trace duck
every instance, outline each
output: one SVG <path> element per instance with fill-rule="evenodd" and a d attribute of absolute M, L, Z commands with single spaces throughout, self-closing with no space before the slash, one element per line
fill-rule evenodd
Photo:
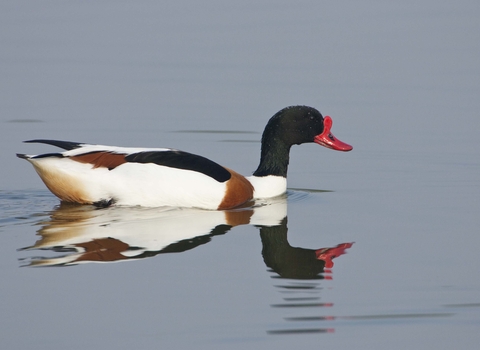
<path fill-rule="evenodd" d="M 307 143 L 315 143 L 337 151 L 351 151 L 354 147 L 339 140 L 331 134 L 332 120 L 328 115 L 324 117 L 316 108 L 305 106 L 291 106 L 282 109 L 270 118 L 262 134 L 261 143 L 260 163 L 251 176 L 244 176 L 205 157 L 191 153 L 171 148 L 138 148 L 109 146 L 68 141 L 41 139 L 28 140 L 23 142 L 46 144 L 62 148 L 63 152 L 49 153 L 36 155 L 18 154 L 16 156 L 30 162 L 48 189 L 63 202 L 93 205 L 98 207 L 123 206 L 163 207 L 163 206 L 205 209 L 212 210 L 226 210 L 236 208 L 258 199 L 272 198 L 284 194 L 287 189 L 287 173 L 291 146 Z"/>

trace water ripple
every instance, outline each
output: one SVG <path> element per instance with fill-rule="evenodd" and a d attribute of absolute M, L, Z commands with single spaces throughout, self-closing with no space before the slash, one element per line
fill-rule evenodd
<path fill-rule="evenodd" d="M 32 190 L 8 191 L 0 190 L 0 227 L 37 222 L 43 217 L 47 218 L 53 207 L 58 204 L 58 200 L 48 191 Z"/>

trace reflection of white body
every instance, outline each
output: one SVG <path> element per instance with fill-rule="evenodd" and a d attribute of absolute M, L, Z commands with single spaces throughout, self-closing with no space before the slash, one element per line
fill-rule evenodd
<path fill-rule="evenodd" d="M 220 225 L 236 226 L 242 224 L 269 226 L 278 225 L 287 215 L 286 197 L 282 196 L 274 199 L 266 200 L 262 203 L 257 203 L 254 207 L 227 211 L 208 211 L 196 209 L 158 208 L 135 208 L 115 207 L 99 210 L 95 210 L 89 207 L 79 207 L 61 208 L 52 214 L 52 220 L 40 229 L 39 233 L 42 238 L 33 246 L 27 249 L 52 249 L 60 247 L 77 252 L 62 257 L 47 259 L 40 259 L 32 262 L 33 265 L 43 265 L 74 264 L 93 261 L 82 261 L 81 256 L 86 253 L 85 247 L 87 243 L 106 239 L 115 240 L 124 244 L 127 248 L 118 253 L 127 258 L 134 258 L 146 252 L 157 252 L 174 243 L 210 234 L 214 228 Z"/>

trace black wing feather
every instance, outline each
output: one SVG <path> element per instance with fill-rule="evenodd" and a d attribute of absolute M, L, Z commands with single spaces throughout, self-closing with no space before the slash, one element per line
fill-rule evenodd
<path fill-rule="evenodd" d="M 231 175 L 229 171 L 220 165 L 204 157 L 186 152 L 174 150 L 169 151 L 147 151 L 131 154 L 126 156 L 125 159 L 127 162 L 142 163 L 153 163 L 158 165 L 187 170 L 197 171 L 211 177 L 220 182 L 228 181 L 231 177 Z"/>

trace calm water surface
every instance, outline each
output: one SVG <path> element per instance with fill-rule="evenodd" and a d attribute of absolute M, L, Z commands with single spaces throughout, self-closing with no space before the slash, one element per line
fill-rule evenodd
<path fill-rule="evenodd" d="M 346 349 L 477 349 L 480 342 L 480 234 L 480 170 L 479 109 L 480 6 L 477 1 L 438 1 L 390 3 L 344 1 L 329 5 L 313 1 L 224 3 L 216 1 L 196 2 L 89 3 L 27 2 L 3 2 L 0 6 L 0 61 L 2 101 L 0 105 L 0 344 L 3 349 L 257 349 L 325 348 Z M 97 208 L 61 205 L 44 187 L 29 164 L 15 157 L 15 153 L 52 152 L 53 147 L 20 143 L 37 137 L 129 146 L 168 147 L 199 153 L 248 176 L 258 165 L 261 132 L 269 117 L 286 105 L 310 104 L 333 119 L 333 134 L 355 147 L 350 153 L 335 152 L 312 144 L 292 148 L 287 195 L 234 211 L 218 212 L 169 208 Z"/>

